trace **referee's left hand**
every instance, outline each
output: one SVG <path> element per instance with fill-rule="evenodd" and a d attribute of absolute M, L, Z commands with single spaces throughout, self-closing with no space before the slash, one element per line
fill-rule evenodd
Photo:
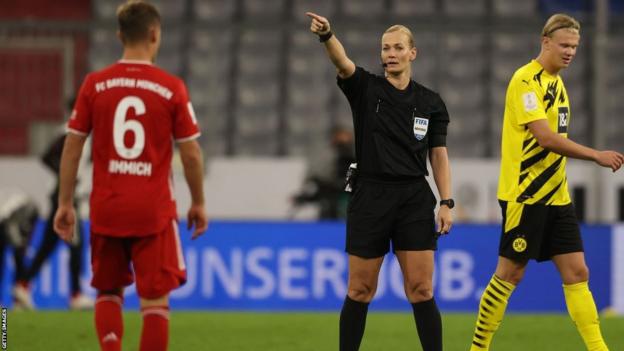
<path fill-rule="evenodd" d="M 449 233 L 451 229 L 453 221 L 451 211 L 447 206 L 444 205 L 439 208 L 438 213 L 436 220 L 437 225 L 436 229 L 440 234 L 444 235 Z"/>

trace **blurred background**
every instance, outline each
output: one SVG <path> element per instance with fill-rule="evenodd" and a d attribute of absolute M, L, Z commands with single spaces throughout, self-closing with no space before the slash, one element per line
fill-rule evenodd
<path fill-rule="evenodd" d="M 499 206 L 482 204 L 481 198 L 495 199 L 490 191 L 471 182 L 473 170 L 462 171 L 465 159 L 469 165 L 495 163 L 500 153 L 500 136 L 505 89 L 512 72 L 539 53 L 539 34 L 546 18 L 555 12 L 567 12 L 582 22 L 582 40 L 574 64 L 562 73 L 571 98 L 571 139 L 599 148 L 623 149 L 624 109 L 624 1 L 620 0 L 473 0 L 156 0 L 163 17 L 163 42 L 157 64 L 186 80 L 202 130 L 201 143 L 210 167 L 211 160 L 257 159 L 300 160 L 304 164 L 296 170 L 286 169 L 284 178 L 329 177 L 336 148 L 331 141 L 335 129 L 352 129 L 349 105 L 335 85 L 335 72 L 314 36 L 309 31 L 309 22 L 304 13 L 310 9 L 327 17 L 355 63 L 380 74 L 379 51 L 381 33 L 392 24 L 401 23 L 413 29 L 419 54 L 413 66 L 413 78 L 441 94 L 451 115 L 448 144 L 453 163 L 456 193 L 464 207 L 459 216 L 466 221 L 496 221 Z M 122 46 L 116 36 L 116 0 L 32 0 L 0 3 L 0 143 L 0 155 L 22 159 L 42 154 L 68 115 L 69 106 L 87 72 L 102 68 L 120 58 Z M 601 189 L 605 181 L 592 166 L 578 180 L 571 174 L 571 182 L 582 218 L 592 221 L 611 221 L 624 218 L 622 188 Z M 225 213 L 226 217 L 248 216 L 244 213 Z M 497 176 L 497 163 L 486 172 Z M 609 198 L 608 205 L 592 196 Z"/>
<path fill-rule="evenodd" d="M 413 79 L 440 93 L 451 115 L 448 138 L 458 225 L 452 237 L 442 239 L 437 284 L 444 309 L 473 311 L 495 263 L 499 215 L 496 193 L 503 107 L 506 87 L 513 72 L 539 54 L 540 33 L 546 19 L 559 11 L 575 16 L 581 23 L 581 44 L 572 66 L 562 73 L 571 101 L 570 139 L 601 149 L 624 150 L 624 0 L 152 0 L 163 16 L 163 42 L 156 64 L 186 80 L 202 131 L 200 140 L 206 160 L 206 195 L 213 226 L 201 243 L 184 241 L 192 277 L 175 302 L 189 308 L 201 307 L 246 309 L 337 309 L 344 294 L 344 209 L 348 198 L 340 191 L 342 175 L 352 155 L 351 111 L 335 82 L 335 72 L 317 38 L 309 32 L 308 10 L 326 16 L 355 64 L 380 74 L 380 36 L 387 27 L 400 22 L 413 30 L 419 55 L 413 65 Z M 0 187 L 17 189 L 35 200 L 43 219 L 49 210 L 48 198 L 55 180 L 38 159 L 59 133 L 81 82 L 89 71 L 101 69 L 120 58 L 122 47 L 115 34 L 117 0 L 30 0 L 0 1 Z M 601 308 L 614 305 L 624 310 L 624 235 L 617 223 L 624 220 L 624 177 L 586 162 L 568 162 L 569 183 L 578 214 L 584 223 L 590 268 L 595 266 L 594 293 Z M 62 306 L 68 289 L 61 287 L 67 258 L 64 247 L 51 260 L 35 290 L 38 306 L 54 308 Z M 552 279 L 553 301 L 530 293 L 510 309 L 565 311 L 555 271 L 548 268 L 534 275 L 534 285 Z M 395 261 L 389 260 L 385 309 L 405 308 Z M 176 189 L 180 214 L 184 215 L 190 200 L 176 159 Z M 83 195 L 90 190 L 89 163 L 85 162 L 80 188 Z M 9 305 L 10 277 L 5 273 L 4 302 Z M 7 255 L 2 262 L 2 269 L 10 273 L 12 262 Z M 87 218 L 88 208 L 83 200 L 82 215 Z"/>

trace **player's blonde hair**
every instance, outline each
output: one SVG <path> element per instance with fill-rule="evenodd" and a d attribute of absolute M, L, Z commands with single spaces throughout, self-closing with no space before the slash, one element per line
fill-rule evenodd
<path fill-rule="evenodd" d="M 414 47 L 415 45 L 414 39 L 412 33 L 408 27 L 401 25 L 396 24 L 398 25 L 393 25 L 387 29 L 386 30 L 383 34 L 394 32 L 398 31 L 406 35 L 407 35 L 410 48 Z"/>
<path fill-rule="evenodd" d="M 560 29 L 564 29 L 575 30 L 576 32 L 580 32 L 580 25 L 578 21 L 569 15 L 558 13 L 559 14 L 552 15 L 547 21 L 542 31 L 542 37 L 551 37 L 554 32 Z"/>
<path fill-rule="evenodd" d="M 160 24 L 160 16 L 159 12 L 155 6 L 142 0 L 128 0 L 127 2 L 120 5 L 117 10 L 117 16 L 122 42 L 129 44 L 135 43 L 146 39 L 149 34 L 150 27 L 156 24 Z"/>

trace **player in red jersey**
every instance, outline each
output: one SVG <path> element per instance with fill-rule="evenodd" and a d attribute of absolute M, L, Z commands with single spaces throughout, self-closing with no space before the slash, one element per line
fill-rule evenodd
<path fill-rule="evenodd" d="M 204 205 L 202 153 L 196 139 L 200 134 L 184 82 L 153 65 L 160 44 L 161 32 L 159 13 L 153 5 L 140 1 L 129 1 L 118 8 L 119 35 L 124 47 L 122 60 L 100 71 L 89 74 L 84 81 L 68 124 L 68 131 L 61 162 L 59 205 L 54 221 L 55 230 L 65 240 L 71 240 L 76 222 L 72 202 L 78 163 L 86 137 L 92 134 L 93 186 L 90 202 L 92 266 L 93 274 L 92 284 L 98 292 L 95 309 L 95 326 L 102 350 L 120 350 L 123 332 L 122 317 L 123 288 L 131 284 L 135 278 L 143 316 L 141 350 L 166 350 L 168 342 L 169 292 L 185 282 L 186 273 L 178 232 L 176 209 L 171 178 L 171 164 L 174 139 L 178 144 L 186 178 L 193 201 L 188 213 L 189 229 L 194 225 L 193 240 L 207 229 L 207 217 Z"/>

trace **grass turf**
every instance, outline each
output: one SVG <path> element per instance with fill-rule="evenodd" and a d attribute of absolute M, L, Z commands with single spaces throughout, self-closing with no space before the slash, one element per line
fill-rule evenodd
<path fill-rule="evenodd" d="M 256 350 L 277 351 L 336 350 L 338 334 L 338 313 L 279 313 L 197 312 L 175 311 L 171 314 L 169 350 L 216 350 L 223 351 Z M 92 319 L 92 312 L 70 312 L 58 311 L 18 312 L 8 311 L 8 350 L 48 351 L 53 350 L 98 350 Z M 492 350 L 585 350 L 581 340 L 568 316 L 544 314 L 527 315 L 509 314 L 505 319 L 492 344 Z M 420 350 L 412 316 L 407 313 L 375 313 L 369 314 L 365 336 L 361 347 L 361 351 L 384 350 Z M 470 345 L 475 316 L 471 314 L 447 314 L 443 314 L 445 351 L 468 350 Z M 601 323 L 603 334 L 611 350 L 624 350 L 624 317 L 614 318 L 603 318 Z M 124 317 L 125 330 L 123 340 L 124 350 L 138 350 L 142 316 L 137 312 L 125 312 Z"/>

